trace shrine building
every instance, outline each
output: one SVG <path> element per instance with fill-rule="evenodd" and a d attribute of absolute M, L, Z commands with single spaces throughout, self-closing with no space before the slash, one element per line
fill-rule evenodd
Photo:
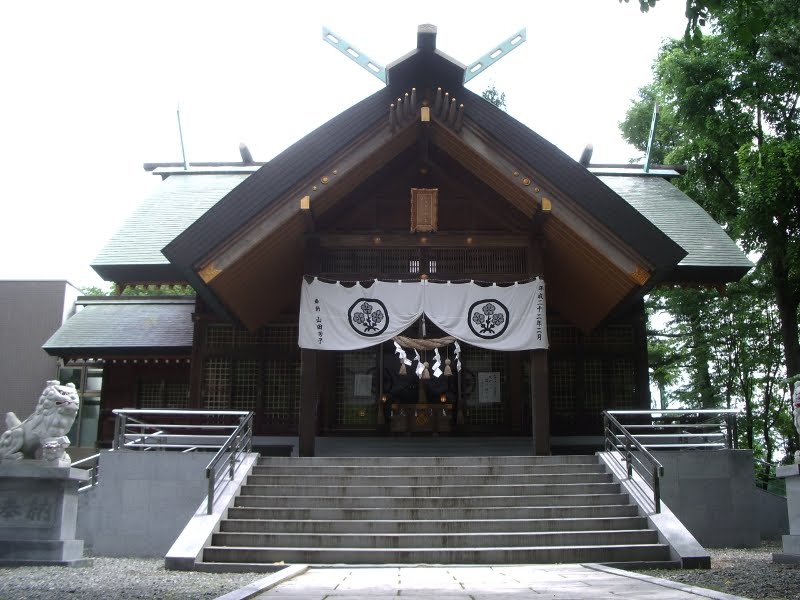
<path fill-rule="evenodd" d="M 436 49 L 436 27 L 420 26 L 416 49 L 386 68 L 386 86 L 313 131 L 267 163 L 255 163 L 246 151 L 241 163 L 145 164 L 162 182 L 107 244 L 91 265 L 102 278 L 119 286 L 190 284 L 197 296 L 82 297 L 79 311 L 45 343 L 46 351 L 69 364 L 87 362 L 104 367 L 98 443 L 108 444 L 113 433 L 113 408 L 231 409 L 254 411 L 256 435 L 298 436 L 301 455 L 313 455 L 317 436 L 528 436 L 537 455 L 600 440 L 603 409 L 650 409 L 644 296 L 656 286 L 687 285 L 720 286 L 742 277 L 753 266 L 719 224 L 669 181 L 679 173 L 667 167 L 599 166 L 578 162 L 497 107 L 464 87 L 466 67 Z"/>

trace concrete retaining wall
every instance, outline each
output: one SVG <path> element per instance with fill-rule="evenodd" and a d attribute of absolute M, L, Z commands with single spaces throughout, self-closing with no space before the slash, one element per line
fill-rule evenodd
<path fill-rule="evenodd" d="M 703 546 L 712 548 L 731 547 L 753 547 L 759 545 L 761 539 L 754 479 L 752 451 L 748 450 L 723 450 L 719 451 L 654 452 L 654 456 L 663 464 L 665 473 L 661 486 L 662 498 L 672 511 Z"/>
<path fill-rule="evenodd" d="M 762 540 L 780 540 L 783 535 L 789 534 L 789 523 L 786 497 L 780 496 L 759 488 L 755 488 L 755 497 L 757 505 L 760 536 Z"/>
<path fill-rule="evenodd" d="M 106 556 L 164 556 L 208 493 L 204 469 L 214 455 L 209 453 L 145 452 L 104 452 L 100 457 L 99 486 L 80 495 L 77 537 L 90 546 L 95 554 Z"/>

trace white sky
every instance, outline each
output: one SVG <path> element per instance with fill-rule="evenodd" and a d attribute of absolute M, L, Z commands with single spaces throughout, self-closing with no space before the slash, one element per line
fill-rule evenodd
<path fill-rule="evenodd" d="M 143 171 L 142 163 L 182 160 L 175 111 L 180 101 L 188 161 L 239 161 L 238 142 L 246 142 L 256 160 L 266 160 L 354 103 L 379 89 L 382 83 L 321 40 L 323 24 L 384 66 L 416 47 L 416 26 L 428 22 L 438 26 L 437 48 L 467 65 L 525 26 L 529 40 L 467 85 L 478 93 L 492 82 L 506 94 L 509 113 L 577 159 L 586 143 L 594 143 L 593 162 L 624 162 L 638 154 L 620 139 L 617 126 L 639 87 L 650 81 L 650 66 L 663 39 L 683 35 L 685 0 L 661 0 L 649 14 L 640 14 L 637 0 L 622 4 L 617 0 L 436 1 L 360 2 L 308 0 L 301 2 L 108 1 L 3 2 L 0 7 L 0 187 L 4 224 L 0 238 L 0 279 L 67 279 L 77 286 L 104 285 L 88 265 L 106 241 L 161 179 Z"/>

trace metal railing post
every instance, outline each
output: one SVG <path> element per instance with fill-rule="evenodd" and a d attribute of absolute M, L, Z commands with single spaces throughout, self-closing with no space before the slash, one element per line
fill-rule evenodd
<path fill-rule="evenodd" d="M 632 455 L 630 447 L 630 441 L 627 435 L 625 437 L 625 456 L 627 475 L 627 479 L 632 479 L 633 470 L 632 463 Z"/>
<path fill-rule="evenodd" d="M 212 468 L 206 468 L 206 477 L 208 482 L 207 489 L 207 514 L 213 514 L 213 508 L 215 480 L 213 473 L 214 472 Z"/>
<path fill-rule="evenodd" d="M 652 470 L 655 513 L 661 513 L 660 488 L 660 476 L 664 473 L 660 473 L 658 467 L 654 465 Z"/>

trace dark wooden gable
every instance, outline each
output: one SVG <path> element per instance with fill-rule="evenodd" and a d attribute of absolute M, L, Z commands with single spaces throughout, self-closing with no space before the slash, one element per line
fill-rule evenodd
<path fill-rule="evenodd" d="M 641 295 L 674 268 L 686 252 L 582 166 L 501 110 L 460 86 L 464 68 L 437 51 L 429 37 L 422 36 L 416 50 L 387 69 L 389 85 L 318 129 L 253 174 L 165 248 L 163 253 L 180 269 L 210 305 L 254 329 L 274 319 L 280 312 L 295 313 L 301 274 L 326 271 L 313 259 L 325 245 L 342 247 L 359 240 L 325 239 L 325 235 L 362 233 L 361 246 L 414 245 L 408 236 L 409 194 L 412 187 L 440 187 L 440 232 L 418 239 L 417 247 L 433 243 L 458 247 L 468 243 L 466 233 L 485 234 L 496 232 L 503 240 L 490 240 L 491 246 L 518 245 L 536 230 L 544 239 L 544 270 L 550 307 L 582 327 L 590 330 L 622 303 Z M 369 272 L 354 271 L 361 276 L 381 276 L 383 271 Z M 416 103 L 408 110 L 398 108 L 416 96 Z M 433 114 L 427 122 L 421 108 L 426 104 Z M 452 103 L 458 113 L 438 108 Z"/>

